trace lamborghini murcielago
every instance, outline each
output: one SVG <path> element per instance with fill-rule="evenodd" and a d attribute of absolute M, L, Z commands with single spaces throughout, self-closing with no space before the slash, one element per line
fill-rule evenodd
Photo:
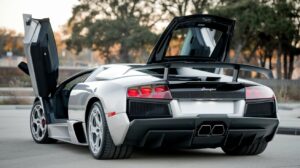
<path fill-rule="evenodd" d="M 266 86 L 247 80 L 239 78 L 241 71 L 250 71 L 254 73 L 259 73 L 271 78 L 273 73 L 269 70 L 249 65 L 227 63 L 230 41 L 233 35 L 235 21 L 220 17 L 209 15 L 193 15 L 174 18 L 156 43 L 148 60 L 145 64 L 112 64 L 104 65 L 78 73 L 58 85 L 59 60 L 54 37 L 49 19 L 35 19 L 28 15 L 23 15 L 25 31 L 24 44 L 27 63 L 21 62 L 18 67 L 30 76 L 35 96 L 30 116 L 30 129 L 34 141 L 41 144 L 62 141 L 78 145 L 84 145 L 88 146 L 92 155 L 97 159 L 108 159 L 129 158 L 134 148 L 180 148 L 189 149 L 221 147 L 226 154 L 235 155 L 254 155 L 262 153 L 273 138 L 277 130 L 278 124 L 276 99 L 272 90 Z"/>

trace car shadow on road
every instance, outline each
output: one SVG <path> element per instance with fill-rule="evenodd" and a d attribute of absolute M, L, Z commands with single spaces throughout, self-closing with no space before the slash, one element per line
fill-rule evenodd
<path fill-rule="evenodd" d="M 89 150 L 87 146 L 76 145 L 60 141 L 56 142 L 56 143 L 59 148 L 64 148 L 64 150 L 68 150 L 72 152 L 86 154 L 84 153 L 89 154 Z"/>
<path fill-rule="evenodd" d="M 202 149 L 150 149 L 138 148 L 134 150 L 133 158 L 146 158 L 144 157 L 151 158 L 193 158 L 206 157 L 204 158 L 213 157 L 226 157 L 225 153 L 221 152 L 218 150 L 213 150 L 215 149 L 210 150 Z"/>
<path fill-rule="evenodd" d="M 163 159 L 161 158 L 168 159 L 177 159 L 181 160 L 198 159 L 203 159 L 208 160 L 217 158 L 221 159 L 230 157 L 227 155 L 217 148 L 218 149 L 153 149 L 139 148 L 135 148 L 133 153 L 130 160 L 132 159 L 135 160 L 151 159 L 158 160 Z M 89 150 L 87 146 L 80 146 L 63 142 L 59 141 L 58 142 L 52 145 L 52 147 L 62 149 L 71 153 L 76 154 L 87 156 L 91 156 Z M 238 156 L 233 156 L 236 157 L 240 157 Z"/>
<path fill-rule="evenodd" d="M 212 149 L 213 150 L 199 149 L 192 149 L 188 150 L 184 149 L 153 149 L 139 148 L 135 148 L 133 154 L 131 158 L 141 159 L 144 158 L 153 158 L 151 159 L 160 158 L 197 158 L 201 157 L 206 158 L 211 157 L 215 158 L 216 157 L 225 157 L 228 155 L 226 155 L 222 152 L 220 150 L 216 150 Z M 90 155 L 89 150 L 87 146 L 79 146 L 59 141 L 58 143 L 57 141 L 57 147 L 60 148 L 64 148 L 64 150 L 68 150 L 68 151 L 77 153 L 81 154 L 85 154 Z"/>

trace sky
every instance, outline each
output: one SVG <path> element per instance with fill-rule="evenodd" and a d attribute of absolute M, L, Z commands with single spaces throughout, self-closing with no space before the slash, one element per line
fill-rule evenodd
<path fill-rule="evenodd" d="M 23 33 L 24 29 L 23 25 L 22 14 L 32 14 L 33 18 L 44 18 L 49 17 L 52 27 L 54 31 L 58 31 L 63 24 L 65 24 L 72 15 L 72 8 L 77 4 L 79 4 L 78 0 L 0 0 L 0 28 L 7 28 L 16 30 L 19 33 Z"/>

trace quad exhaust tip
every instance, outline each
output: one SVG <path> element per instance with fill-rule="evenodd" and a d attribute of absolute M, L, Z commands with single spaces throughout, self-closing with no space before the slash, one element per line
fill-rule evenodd
<path fill-rule="evenodd" d="M 210 126 L 212 125 L 201 125 L 198 131 L 198 136 L 209 136 L 211 132 L 212 127 Z"/>
<path fill-rule="evenodd" d="M 203 126 L 202 124 L 198 130 L 197 135 L 200 136 L 221 136 L 225 134 L 225 126 L 222 124 L 211 125 L 207 124 L 203 124 Z"/>
<path fill-rule="evenodd" d="M 222 135 L 226 132 L 225 131 L 224 125 L 214 125 L 211 131 L 211 134 L 217 136 Z"/>

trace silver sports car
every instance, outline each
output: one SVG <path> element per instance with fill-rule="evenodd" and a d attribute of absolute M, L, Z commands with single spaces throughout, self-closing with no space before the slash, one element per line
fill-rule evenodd
<path fill-rule="evenodd" d="M 55 41 L 49 19 L 34 19 L 29 15 L 23 15 L 25 31 L 24 44 L 27 63 L 21 62 L 18 67 L 30 76 L 36 98 L 34 102 L 30 117 L 30 126 L 32 137 L 36 143 L 50 143 L 58 140 L 79 145 L 84 145 L 88 146 L 92 155 L 97 159 L 109 159 L 128 158 L 132 153 L 134 147 L 157 148 L 214 148 L 221 147 L 226 154 L 235 155 L 254 155 L 262 153 L 275 134 L 278 126 L 276 99 L 272 90 L 263 85 L 239 78 L 240 71 L 252 71 L 263 74 L 268 77 L 272 77 L 272 72 L 266 69 L 247 65 L 226 63 L 225 60 L 228 56 L 230 40 L 233 34 L 235 21 L 228 19 L 210 15 L 195 15 L 179 17 L 175 17 L 158 40 L 146 64 L 118 64 L 104 65 L 76 74 L 58 85 L 57 81 L 58 77 L 59 63 Z"/>

